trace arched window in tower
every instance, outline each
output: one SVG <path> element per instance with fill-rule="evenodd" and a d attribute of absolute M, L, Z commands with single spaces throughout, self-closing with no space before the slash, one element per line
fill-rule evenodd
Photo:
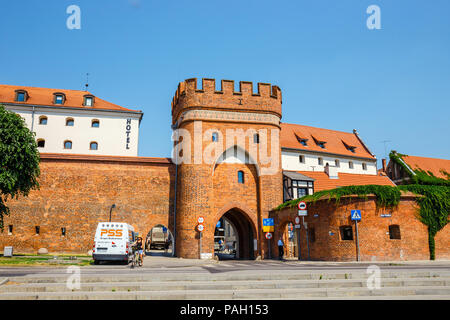
<path fill-rule="evenodd" d="M 217 142 L 219 138 L 219 137 L 217 132 L 213 132 L 212 135 L 212 142 Z"/>
<path fill-rule="evenodd" d="M 244 184 L 245 181 L 244 176 L 244 172 L 242 171 L 238 171 L 238 183 Z"/>

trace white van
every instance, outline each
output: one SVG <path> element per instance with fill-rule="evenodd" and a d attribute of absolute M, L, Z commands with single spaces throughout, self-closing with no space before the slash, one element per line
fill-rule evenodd
<path fill-rule="evenodd" d="M 94 240 L 93 253 L 94 264 L 97 264 L 101 261 L 121 261 L 126 264 L 128 264 L 132 254 L 131 246 L 137 236 L 132 226 L 126 223 L 120 222 L 100 222 L 98 224 Z"/>

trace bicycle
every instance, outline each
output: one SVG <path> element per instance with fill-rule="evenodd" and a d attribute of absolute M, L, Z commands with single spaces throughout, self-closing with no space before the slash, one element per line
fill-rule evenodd
<path fill-rule="evenodd" d="M 142 260 L 138 250 L 137 249 L 133 247 L 133 251 L 132 258 L 131 262 L 130 267 L 133 268 L 137 266 L 142 266 L 143 261 Z"/>
<path fill-rule="evenodd" d="M 130 265 L 131 269 L 132 268 L 136 267 L 140 261 L 139 251 L 137 250 L 133 247 L 132 250 L 132 257 Z"/>

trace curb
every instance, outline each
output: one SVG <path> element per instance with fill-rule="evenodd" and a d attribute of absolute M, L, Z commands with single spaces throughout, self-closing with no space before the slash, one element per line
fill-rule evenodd
<path fill-rule="evenodd" d="M 5 279 L 0 279 L 0 286 L 7 283 L 8 281 L 9 283 L 9 278 L 3 278 Z"/>

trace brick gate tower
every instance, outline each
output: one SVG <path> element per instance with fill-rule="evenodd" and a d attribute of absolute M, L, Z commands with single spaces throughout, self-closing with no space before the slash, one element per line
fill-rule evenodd
<path fill-rule="evenodd" d="M 267 256 L 267 243 L 262 232 L 262 219 L 268 218 L 269 211 L 283 202 L 282 187 L 281 152 L 279 141 L 282 99 L 280 88 L 264 83 L 258 83 L 256 93 L 251 82 L 240 82 L 240 91 L 234 91 L 234 81 L 222 80 L 220 91 L 216 89 L 215 79 L 202 79 L 202 88 L 198 88 L 197 79 L 193 78 L 180 83 L 172 102 L 172 120 L 174 147 L 172 158 L 177 165 L 176 188 L 176 253 L 178 257 L 191 258 L 212 258 L 214 254 L 214 236 L 217 222 L 223 217 L 233 226 L 237 234 L 236 248 L 237 258 L 248 259 Z M 200 251 L 199 233 L 196 229 L 197 219 L 200 215 L 205 219 Z"/>

